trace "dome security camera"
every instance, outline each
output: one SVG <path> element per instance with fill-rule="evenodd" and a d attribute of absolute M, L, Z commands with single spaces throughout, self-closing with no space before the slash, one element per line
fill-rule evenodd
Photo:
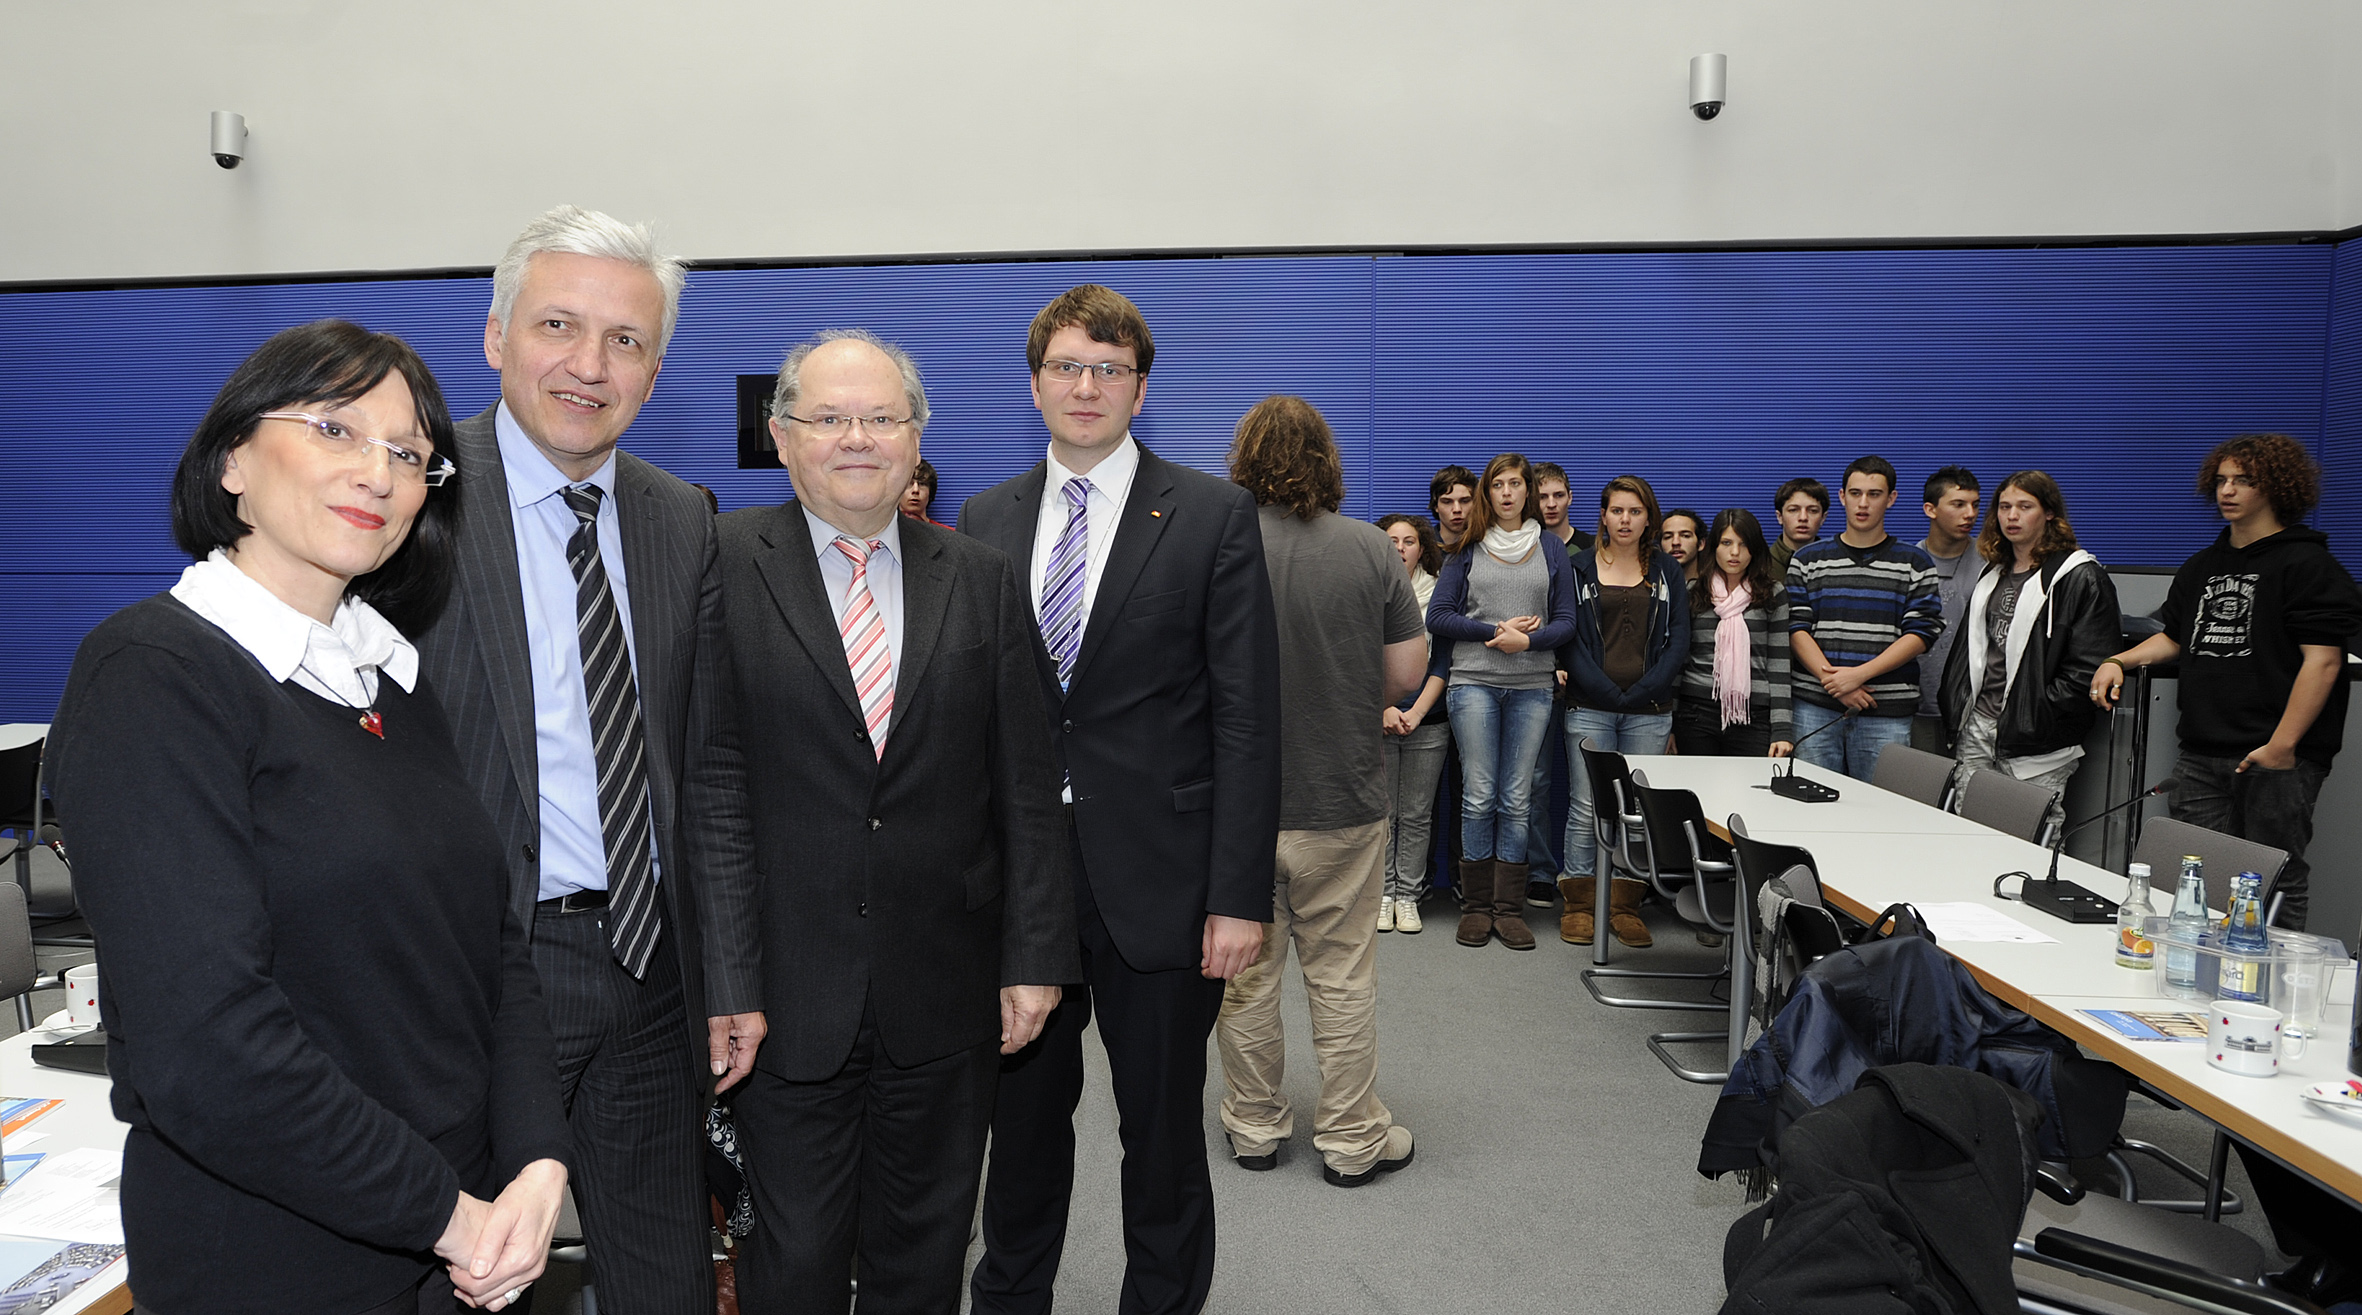
<path fill-rule="evenodd" d="M 1689 60 L 1689 105 L 1692 113 L 1702 121 L 1710 121 L 1720 113 L 1726 102 L 1727 58 L 1721 54 L 1702 54 Z"/>
<path fill-rule="evenodd" d="M 213 160 L 221 168 L 227 170 L 237 168 L 244 157 L 246 139 L 248 135 L 243 114 L 225 111 L 214 111 L 211 115 L 210 147 Z"/>

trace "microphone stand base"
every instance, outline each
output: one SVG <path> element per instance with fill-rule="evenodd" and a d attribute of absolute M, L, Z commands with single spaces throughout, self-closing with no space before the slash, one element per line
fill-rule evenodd
<path fill-rule="evenodd" d="M 1837 789 L 1823 783 L 1794 775 L 1792 768 L 1790 772 L 1774 775 L 1767 788 L 1774 794 L 1793 801 L 1807 803 L 1826 803 L 1835 801 L 1841 796 Z"/>
<path fill-rule="evenodd" d="M 2025 904 L 2069 923 L 2080 924 L 2112 923 L 2116 920 L 2118 904 L 2075 883 L 2060 881 L 2054 884 L 2040 880 L 2028 880 L 2024 886 L 2020 897 Z"/>

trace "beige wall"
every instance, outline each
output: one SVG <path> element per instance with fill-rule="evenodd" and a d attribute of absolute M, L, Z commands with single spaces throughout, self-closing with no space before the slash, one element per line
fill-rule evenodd
<path fill-rule="evenodd" d="M 563 199 L 657 221 L 674 249 L 704 259 L 1034 251 L 2210 233 L 2322 229 L 2362 223 L 2362 99 L 2338 85 L 2339 52 L 2362 54 L 2362 18 L 2334 0 L 2227 6 L 2210 0 L 1797 0 L 1789 4 L 1606 0 L 1197 0 L 1187 3 L 621 4 L 605 0 L 534 6 L 430 0 L 374 9 L 315 0 L 0 2 L 0 102 L 13 152 L 0 188 L 0 281 L 488 265 L 525 217 Z M 1708 49 L 1731 57 L 1731 109 L 1703 125 L 1684 109 L 1686 59 Z M 254 130 L 247 166 L 224 173 L 206 158 L 206 116 L 217 107 L 245 112 Z"/>

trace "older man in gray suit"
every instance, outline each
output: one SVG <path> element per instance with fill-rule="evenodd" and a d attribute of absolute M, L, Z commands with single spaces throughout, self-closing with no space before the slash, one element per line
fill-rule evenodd
<path fill-rule="evenodd" d="M 616 447 L 653 385 L 677 311 L 682 267 L 656 252 L 647 229 L 565 205 L 534 220 L 497 266 L 484 351 L 501 379 L 500 403 L 457 427 L 461 519 L 458 577 L 450 606 L 420 644 L 428 685 L 447 706 L 466 766 L 508 844 L 512 903 L 530 926 L 574 1135 L 573 1182 L 600 1308 L 618 1315 L 710 1315 L 714 1300 L 702 1166 L 702 1111 L 713 1077 L 725 1088 L 746 1074 L 763 1035 L 754 926 L 755 881 L 741 767 L 714 743 L 724 663 L 722 595 L 714 522 L 704 493 Z"/>

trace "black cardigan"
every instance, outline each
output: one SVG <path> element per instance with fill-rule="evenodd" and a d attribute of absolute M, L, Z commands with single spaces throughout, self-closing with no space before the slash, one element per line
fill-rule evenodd
<path fill-rule="evenodd" d="M 74 859 L 76 892 L 101 947 L 101 1004 L 116 1115 L 128 1124 L 121 1197 L 132 1287 L 144 1308 L 175 1314 L 217 1311 L 356 1312 L 389 1300 L 436 1265 L 430 1252 L 463 1189 L 488 1198 L 533 1159 L 569 1157 L 552 1047 L 524 926 L 507 913 L 504 850 L 461 768 L 437 700 L 381 679 L 382 741 L 360 728 L 357 711 L 273 679 L 225 633 L 165 594 L 128 607 L 97 627 L 80 646 L 53 730 L 53 783 Z"/>

